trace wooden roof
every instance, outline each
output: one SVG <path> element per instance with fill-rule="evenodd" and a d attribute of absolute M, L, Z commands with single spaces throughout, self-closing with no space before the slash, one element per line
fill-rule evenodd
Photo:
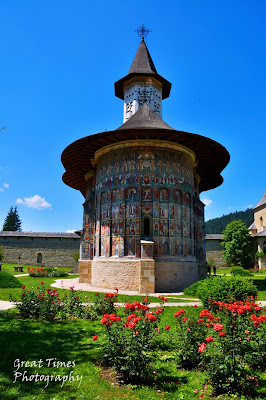
<path fill-rule="evenodd" d="M 124 90 L 125 84 L 133 78 L 140 77 L 152 77 L 158 81 L 159 81 L 162 86 L 162 99 L 168 98 L 170 93 L 171 87 L 171 83 L 164 78 L 158 74 L 145 42 L 144 39 L 142 39 L 129 71 L 127 75 L 113 84 L 115 87 L 115 95 L 119 98 L 123 100 L 124 98 Z"/>
<path fill-rule="evenodd" d="M 122 129 L 123 125 L 117 130 L 111 131 L 107 131 L 82 138 L 69 145 L 62 153 L 61 159 L 66 171 L 63 175 L 63 179 L 64 183 L 73 188 L 80 191 L 85 198 L 86 192 L 86 186 L 85 175 L 94 170 L 91 160 L 93 160 L 95 152 L 105 146 L 121 142 L 141 139 L 152 140 L 163 140 L 179 144 L 187 147 L 195 152 L 198 164 L 196 170 L 201 178 L 200 187 L 200 192 L 214 188 L 222 184 L 223 179 L 220 173 L 228 163 L 230 158 L 228 151 L 221 145 L 215 141 L 203 136 L 186 132 L 163 128 L 139 128 L 135 127 L 126 129 L 126 123 L 124 129 Z"/>

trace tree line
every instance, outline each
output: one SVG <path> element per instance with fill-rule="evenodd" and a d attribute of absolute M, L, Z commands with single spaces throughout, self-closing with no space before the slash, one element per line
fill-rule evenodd
<path fill-rule="evenodd" d="M 254 219 L 254 214 L 253 209 L 250 208 L 245 211 L 238 211 L 216 218 L 210 220 L 206 222 L 205 223 L 205 230 L 206 234 L 222 234 L 228 224 L 235 220 L 242 220 L 246 225 L 248 227 L 253 223 Z"/>

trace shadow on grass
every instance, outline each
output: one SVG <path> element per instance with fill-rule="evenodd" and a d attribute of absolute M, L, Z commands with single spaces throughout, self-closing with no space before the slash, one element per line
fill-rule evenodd
<path fill-rule="evenodd" d="M 158 378 L 158 380 L 156 383 L 162 392 L 176 392 L 177 388 L 181 385 L 189 383 L 187 377 L 182 376 L 178 376 L 178 372 L 177 370 L 177 375 L 171 375 L 167 369 L 168 368 L 159 368 L 158 370 L 162 375 L 163 373 L 163 378 Z"/>
<path fill-rule="evenodd" d="M 68 375 L 72 369 L 74 375 L 82 374 L 84 369 L 80 364 L 90 362 L 95 363 L 99 357 L 99 353 L 95 347 L 90 343 L 90 339 L 95 333 L 95 324 L 88 324 L 88 321 L 82 321 L 78 320 L 70 321 L 51 322 L 43 321 L 23 320 L 4 314 L 0 314 L 0 340 L 1 346 L 0 373 L 1 400 L 12 400 L 32 395 L 32 398 L 38 398 L 37 394 L 41 393 L 48 398 L 53 397 L 53 394 L 61 392 L 65 389 L 61 387 L 61 382 L 50 382 L 48 387 L 44 390 L 45 382 L 22 382 L 21 379 L 14 383 L 14 373 L 15 369 L 14 364 L 15 360 L 33 361 L 43 360 L 43 368 L 20 368 L 20 373 L 27 369 L 27 376 L 38 373 L 45 375 Z M 75 361 L 77 367 L 67 368 L 55 368 L 51 366 L 48 369 L 46 359 L 56 359 L 52 361 Z M 67 390 L 69 395 L 73 391 L 73 397 L 78 384 L 76 381 L 75 383 L 68 386 Z"/>
<path fill-rule="evenodd" d="M 253 279 L 253 283 L 257 288 L 259 292 L 264 291 L 266 291 L 266 283 L 264 283 L 264 280 L 260 279 Z"/>

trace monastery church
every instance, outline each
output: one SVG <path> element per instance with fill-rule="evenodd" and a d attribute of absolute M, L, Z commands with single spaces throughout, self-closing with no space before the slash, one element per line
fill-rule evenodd
<path fill-rule="evenodd" d="M 62 162 L 66 171 L 63 176 L 63 181 L 71 187 L 80 191 L 85 199 L 84 206 L 83 229 L 79 266 L 80 282 L 86 282 L 98 287 L 114 289 L 132 290 L 146 293 L 174 291 L 180 290 L 206 276 L 206 266 L 204 220 L 204 205 L 199 198 L 199 193 L 218 186 L 224 181 L 220 174 L 229 161 L 229 154 L 223 146 L 205 136 L 175 130 L 162 120 L 162 101 L 170 96 L 171 83 L 161 76 L 157 71 L 142 35 L 142 39 L 127 75 L 115 82 L 115 95 L 123 101 L 124 123 L 114 131 L 104 132 L 82 138 L 69 145 L 62 153 Z"/>

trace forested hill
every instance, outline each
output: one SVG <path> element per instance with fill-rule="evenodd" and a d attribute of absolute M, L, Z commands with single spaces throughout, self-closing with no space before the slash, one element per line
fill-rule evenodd
<path fill-rule="evenodd" d="M 227 224 L 233 221 L 234 220 L 243 220 L 246 224 L 248 228 L 251 225 L 254 220 L 254 214 L 253 209 L 250 208 L 245 211 L 237 211 L 221 217 L 212 219 L 206 222 L 205 225 L 206 234 L 221 234 L 224 229 L 226 228 Z"/>

